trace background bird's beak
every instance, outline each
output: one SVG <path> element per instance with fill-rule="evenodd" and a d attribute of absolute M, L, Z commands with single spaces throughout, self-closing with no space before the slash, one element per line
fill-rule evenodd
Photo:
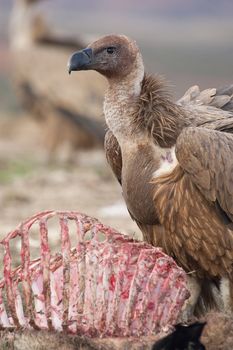
<path fill-rule="evenodd" d="M 68 62 L 68 68 L 69 74 L 73 71 L 85 70 L 90 69 L 90 66 L 92 62 L 92 57 L 93 55 L 92 50 L 91 48 L 88 48 L 81 50 L 74 53 L 70 58 Z"/>

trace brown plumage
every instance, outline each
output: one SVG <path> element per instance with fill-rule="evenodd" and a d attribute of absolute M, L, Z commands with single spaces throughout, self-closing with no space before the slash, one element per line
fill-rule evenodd
<path fill-rule="evenodd" d="M 206 307 L 214 304 L 213 286 L 221 284 L 224 304 L 226 308 L 233 307 L 233 163 L 232 159 L 233 149 L 233 141 L 232 86 L 224 90 L 208 89 L 201 92 L 197 86 L 191 87 L 178 102 L 174 103 L 167 92 L 163 79 L 157 76 L 145 76 L 141 55 L 135 42 L 123 36 L 108 36 L 88 46 L 88 58 L 83 56 L 83 52 L 74 54 L 70 62 L 70 70 L 95 69 L 108 78 L 109 88 L 105 97 L 104 109 L 106 121 L 109 127 L 105 140 L 105 148 L 108 161 L 122 187 L 123 195 L 132 218 L 137 222 L 146 240 L 155 245 L 159 245 L 178 262 L 197 283 L 197 294 L 192 303 L 196 303 L 199 292 Z M 126 48 L 131 56 L 125 54 Z"/>
<path fill-rule="evenodd" d="M 180 164 L 170 173 L 153 180 L 154 199 L 160 222 L 168 233 L 162 236 L 155 237 L 154 244 L 162 245 L 170 255 L 179 256 L 179 263 L 188 271 L 195 270 L 199 277 L 208 276 L 209 272 L 214 276 L 219 276 L 222 266 L 231 273 L 232 269 L 233 232 L 222 223 L 223 219 L 216 209 L 215 202 L 220 202 L 221 208 L 227 212 L 227 207 L 232 206 L 233 189 L 232 176 L 231 171 L 225 172 L 228 161 L 227 155 L 233 154 L 233 139 L 231 135 L 206 130 L 202 128 L 188 128 L 183 131 L 176 143 L 176 154 Z M 164 114 L 160 110 L 167 111 L 166 101 L 167 97 L 161 88 L 158 95 L 158 82 L 154 83 L 156 90 L 152 90 L 154 79 L 150 76 L 148 84 L 142 85 L 142 90 L 135 114 L 134 122 L 138 128 L 146 128 L 150 134 L 152 129 L 158 131 L 153 133 L 156 143 L 162 143 L 168 142 L 173 134 L 173 143 L 181 129 L 190 122 L 186 118 L 183 122 L 183 111 L 175 105 L 172 111 L 174 117 L 163 118 Z M 107 158 L 119 181 L 121 181 L 119 169 L 122 161 L 120 154 L 120 148 L 115 137 L 108 131 L 105 142 Z M 210 140 L 206 140 L 206 143 L 211 142 L 212 153 L 207 151 L 204 155 L 201 146 L 197 155 L 197 147 L 208 135 Z M 212 177 L 212 181 L 216 181 L 219 185 L 220 189 L 224 187 L 224 182 L 230 187 L 225 191 L 216 191 L 214 184 L 210 184 L 210 173 Z M 206 169 L 201 164 L 195 164 L 203 155 Z M 208 216 L 212 218 L 211 224 L 204 219 Z M 232 207 L 227 215 L 232 219 Z M 229 149 L 229 153 L 225 152 L 224 142 Z M 168 128 L 163 128 L 163 123 L 168 123 Z M 159 112 L 155 109 L 158 103 L 160 108 Z M 158 138 L 159 129 L 163 129 Z M 195 155 L 190 161 L 193 151 Z M 151 98 L 154 91 L 155 99 Z M 210 206 L 208 199 L 213 202 Z M 178 116 L 178 123 L 176 123 L 176 116 Z M 199 269 L 202 264 L 204 269 Z M 218 169 L 214 169 L 216 163 Z M 147 82 L 145 77 L 143 83 Z M 185 173 L 186 168 L 189 174 Z M 211 164 L 206 164 L 207 160 Z M 150 100 L 145 98 L 149 96 Z"/>
<path fill-rule="evenodd" d="M 135 101 L 134 110 L 132 114 L 132 121 L 135 127 L 134 132 L 139 132 L 142 130 L 147 130 L 148 134 L 152 137 L 155 143 L 162 147 L 170 147 L 174 145 L 174 141 L 178 136 L 180 132 L 186 123 L 184 116 L 184 110 L 172 102 L 171 96 L 166 88 L 166 84 L 163 78 L 159 76 L 144 76 L 141 89 L 140 97 Z"/>

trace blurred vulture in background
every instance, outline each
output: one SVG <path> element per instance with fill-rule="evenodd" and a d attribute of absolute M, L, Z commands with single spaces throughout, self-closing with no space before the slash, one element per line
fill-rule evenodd
<path fill-rule="evenodd" d="M 68 79 L 66 67 L 67 57 L 72 52 L 82 47 L 86 43 L 75 39 L 57 35 L 50 31 L 36 5 L 40 0 L 15 0 L 10 21 L 10 40 L 13 64 L 13 80 L 22 105 L 41 125 L 43 141 L 50 155 L 54 156 L 64 144 L 70 150 L 95 147 L 103 144 L 105 129 L 102 116 L 103 93 L 105 88 L 105 81 L 93 72 L 84 72 L 77 76 Z"/>

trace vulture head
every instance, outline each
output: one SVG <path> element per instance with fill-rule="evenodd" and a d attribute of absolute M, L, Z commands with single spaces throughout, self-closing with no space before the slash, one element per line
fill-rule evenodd
<path fill-rule="evenodd" d="M 68 69 L 70 74 L 72 71 L 89 70 L 94 70 L 102 74 L 108 79 L 122 79 L 124 78 L 133 72 L 139 70 L 144 73 L 143 62 L 139 49 L 136 42 L 123 35 L 107 35 L 94 42 L 84 49 L 76 52 L 72 55 L 68 63 Z"/>

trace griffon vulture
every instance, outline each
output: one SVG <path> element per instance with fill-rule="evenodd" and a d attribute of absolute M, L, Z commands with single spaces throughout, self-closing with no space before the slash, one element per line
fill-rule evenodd
<path fill-rule="evenodd" d="M 54 34 L 48 27 L 44 20 L 42 15 L 38 13 L 38 8 L 35 6 L 40 0 L 15 0 L 10 21 L 10 41 L 12 54 L 13 68 L 13 76 L 17 91 L 21 101 L 25 108 L 41 123 L 44 140 L 50 152 L 53 153 L 59 145 L 65 142 L 70 144 L 74 148 L 87 148 L 98 145 L 103 144 L 105 131 L 103 126 L 102 113 L 102 106 L 105 83 L 103 78 L 96 76 L 92 71 L 87 75 L 83 74 L 72 80 L 71 85 L 67 78 L 65 67 L 68 53 L 72 50 L 76 50 L 84 46 L 83 42 L 79 40 Z"/>
<path fill-rule="evenodd" d="M 122 187 L 123 196 L 132 217 L 141 229 L 145 240 L 155 245 L 161 246 L 167 254 L 171 255 L 188 274 L 192 295 L 186 310 L 188 316 L 193 310 L 194 306 L 203 305 L 207 307 L 214 305 L 213 286 L 219 287 L 222 292 L 224 305 L 227 310 L 233 309 L 233 134 L 233 103 L 232 98 L 233 86 L 222 90 L 210 89 L 200 92 L 197 86 L 192 87 L 177 104 L 173 102 L 167 90 L 164 80 L 160 77 L 145 74 L 142 56 L 136 43 L 125 36 L 117 35 L 108 35 L 94 42 L 85 49 L 74 53 L 68 63 L 69 72 L 77 70 L 95 70 L 107 78 L 109 86 L 105 95 L 104 106 L 105 119 L 109 129 L 105 141 L 106 158 Z"/>

